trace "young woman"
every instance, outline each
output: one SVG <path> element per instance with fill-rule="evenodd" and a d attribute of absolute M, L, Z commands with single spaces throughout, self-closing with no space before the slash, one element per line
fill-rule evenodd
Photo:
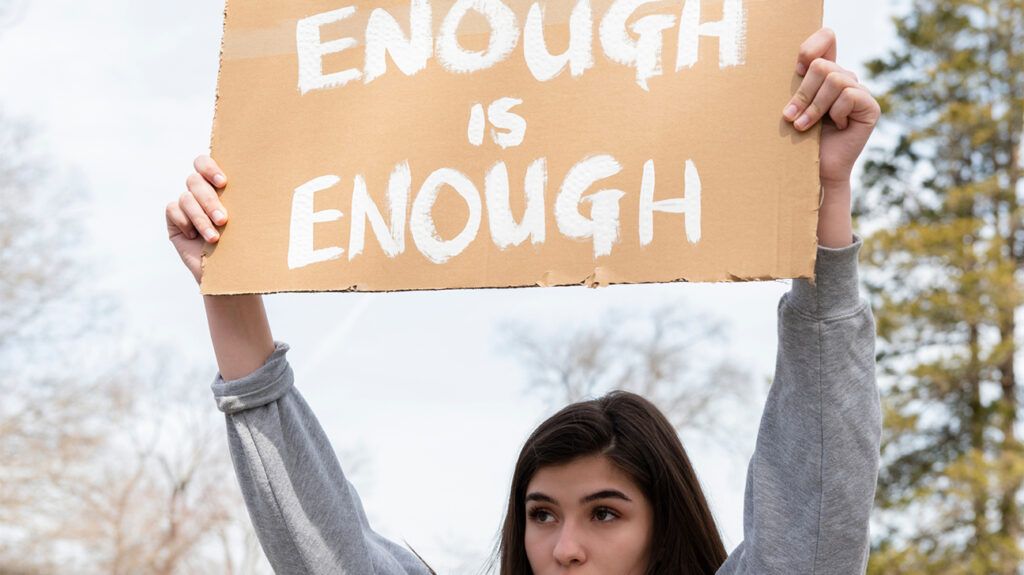
<path fill-rule="evenodd" d="M 823 121 L 820 172 L 824 192 L 818 228 L 819 247 L 815 283 L 797 279 L 780 303 L 777 368 L 747 476 L 743 542 L 727 556 L 691 465 L 675 432 L 655 406 L 637 396 L 623 392 L 569 406 L 539 426 L 524 445 L 515 469 L 499 550 L 500 575 L 598 574 L 603 575 L 688 574 L 851 574 L 864 572 L 868 549 L 868 523 L 878 468 L 881 419 L 874 373 L 874 325 L 870 310 L 858 297 L 857 262 L 860 240 L 852 233 L 850 179 L 853 166 L 880 116 L 879 106 L 854 75 L 835 64 L 836 44 L 833 32 L 823 29 L 804 42 L 796 66 L 803 84 L 781 115 L 802 132 Z M 410 550 L 378 535 L 370 528 L 355 490 L 344 476 L 327 437 L 294 385 L 285 343 L 273 341 L 260 296 L 204 297 L 219 372 L 212 386 L 219 408 L 226 413 L 231 454 L 241 489 L 264 550 L 278 574 L 428 574 L 429 568 Z M 227 217 L 216 192 L 228 181 L 212 159 L 198 157 L 186 191 L 166 212 L 170 239 L 198 282 L 203 241 L 216 242 Z"/>

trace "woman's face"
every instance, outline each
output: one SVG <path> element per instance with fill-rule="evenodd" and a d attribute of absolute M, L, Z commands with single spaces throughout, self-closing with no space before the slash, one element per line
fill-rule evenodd
<path fill-rule="evenodd" d="M 651 504 L 632 480 L 606 457 L 598 455 L 580 458 L 566 464 L 540 468 L 527 485 L 525 544 L 528 560 L 535 575 L 575 574 L 612 575 L 644 575 L 647 566 L 653 523 L 653 510 Z"/>

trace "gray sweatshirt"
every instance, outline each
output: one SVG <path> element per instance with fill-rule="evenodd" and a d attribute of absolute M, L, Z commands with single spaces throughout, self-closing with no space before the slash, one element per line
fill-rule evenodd
<path fill-rule="evenodd" d="M 878 470 L 881 427 L 879 397 L 875 381 L 874 324 L 870 309 L 858 296 L 857 257 L 862 242 L 857 237 L 854 246 L 836 250 L 819 247 L 815 283 L 797 279 L 779 303 L 777 369 L 760 425 L 754 456 L 749 463 L 744 502 L 744 538 L 718 572 L 725 575 L 845 575 L 865 572 L 869 543 L 868 527 Z M 406 548 L 372 531 L 354 487 L 345 477 L 325 432 L 293 383 L 293 373 L 286 359 L 288 345 L 279 341 L 264 366 L 244 378 L 226 382 L 218 373 L 212 386 L 218 408 L 225 412 L 231 457 L 248 510 L 265 553 L 277 573 L 366 575 L 427 574 L 428 568 Z"/>

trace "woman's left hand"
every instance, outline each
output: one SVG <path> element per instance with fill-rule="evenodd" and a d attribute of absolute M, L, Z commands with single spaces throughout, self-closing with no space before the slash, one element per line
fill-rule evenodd
<path fill-rule="evenodd" d="M 852 242 L 852 227 L 850 223 L 851 186 L 850 181 L 854 164 L 863 150 L 881 115 L 880 105 L 852 72 L 835 63 L 837 51 L 836 35 L 832 30 L 825 28 L 812 35 L 801 47 L 796 72 L 804 78 L 800 87 L 784 110 L 783 115 L 800 132 L 808 131 L 823 119 L 820 154 L 820 177 L 824 195 L 818 230 L 819 243 L 827 247 L 842 247 Z"/>

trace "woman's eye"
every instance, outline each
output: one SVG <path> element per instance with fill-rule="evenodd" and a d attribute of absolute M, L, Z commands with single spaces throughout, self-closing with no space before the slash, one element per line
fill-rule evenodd
<path fill-rule="evenodd" d="M 599 508 L 594 511 L 593 515 L 595 519 L 602 522 L 606 522 L 611 521 L 619 517 L 617 513 L 608 508 Z"/>
<path fill-rule="evenodd" d="M 534 509 L 528 512 L 529 517 L 534 521 L 538 523 L 548 523 L 554 520 L 554 515 L 545 509 L 540 508 L 538 509 Z"/>

